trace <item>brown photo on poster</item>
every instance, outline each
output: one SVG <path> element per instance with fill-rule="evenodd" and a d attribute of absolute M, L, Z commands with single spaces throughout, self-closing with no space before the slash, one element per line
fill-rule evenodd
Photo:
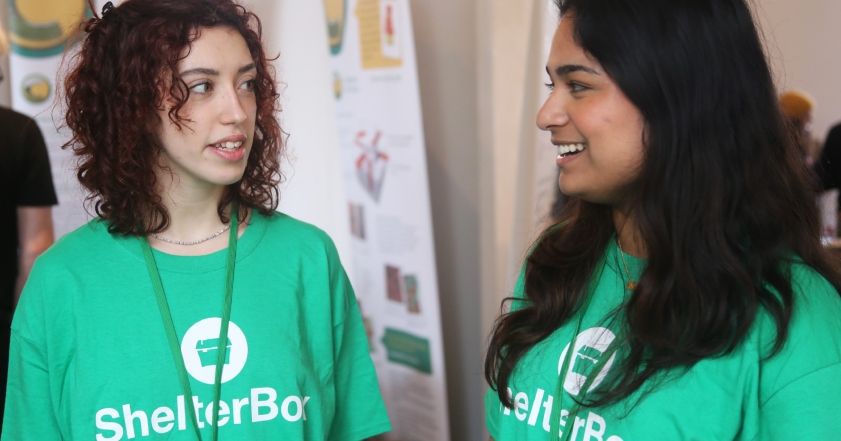
<path fill-rule="evenodd" d="M 400 271 L 399 267 L 388 265 L 386 265 L 386 277 L 387 299 L 398 302 L 403 302 L 402 283 Z"/>
<path fill-rule="evenodd" d="M 365 240 L 364 208 L 364 206 L 360 204 L 360 205 L 350 203 L 348 204 L 351 235 L 361 240 Z"/>

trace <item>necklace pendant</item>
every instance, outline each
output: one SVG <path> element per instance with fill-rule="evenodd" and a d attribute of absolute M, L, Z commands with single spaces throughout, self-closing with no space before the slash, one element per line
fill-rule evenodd
<path fill-rule="evenodd" d="M 636 289 L 637 285 L 637 283 L 632 281 L 630 281 L 625 285 L 625 289 L 628 290 L 632 291 Z"/>

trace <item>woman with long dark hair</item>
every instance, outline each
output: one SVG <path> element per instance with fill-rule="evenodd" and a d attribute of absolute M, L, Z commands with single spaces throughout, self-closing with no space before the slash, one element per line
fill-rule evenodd
<path fill-rule="evenodd" d="M 509 311 L 496 321 L 485 362 L 485 375 L 491 387 L 486 399 L 487 425 L 494 440 L 830 440 L 841 434 L 841 273 L 820 245 L 820 228 L 811 181 L 781 117 L 772 80 L 755 23 L 745 0 L 558 0 L 561 16 L 547 64 L 552 92 L 536 118 L 558 147 L 559 188 L 570 197 L 560 221 L 542 234 L 528 256 Z"/>
<path fill-rule="evenodd" d="M 355 298 L 332 241 L 323 231 L 277 212 L 283 134 L 277 122 L 278 95 L 273 72 L 262 43 L 259 18 L 231 0 L 127 0 L 117 7 L 107 2 L 100 17 L 89 19 L 78 51 L 69 58 L 64 94 L 71 139 L 67 144 L 78 158 L 78 177 L 98 218 L 62 238 L 38 260 L 27 283 L 12 325 L 11 354 L 3 440 L 85 440 L 112 441 L 125 439 L 357 441 L 390 430 Z"/>

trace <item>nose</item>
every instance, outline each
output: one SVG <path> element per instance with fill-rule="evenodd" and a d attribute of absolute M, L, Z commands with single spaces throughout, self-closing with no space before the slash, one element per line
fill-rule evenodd
<path fill-rule="evenodd" d="M 564 100 L 560 94 L 553 93 L 549 95 L 537 114 L 536 121 L 538 128 L 545 131 L 549 131 L 554 126 L 563 126 L 569 122 L 569 118 L 566 109 Z"/>
<path fill-rule="evenodd" d="M 234 90 L 230 90 L 224 95 L 223 102 L 221 107 L 222 111 L 222 122 L 226 124 L 239 124 L 245 121 L 247 117 L 244 100 L 248 99 L 241 96 Z"/>

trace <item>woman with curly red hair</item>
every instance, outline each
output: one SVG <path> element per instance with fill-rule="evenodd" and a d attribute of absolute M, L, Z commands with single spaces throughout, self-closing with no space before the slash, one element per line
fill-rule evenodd
<path fill-rule="evenodd" d="M 279 102 L 273 72 L 262 47 L 260 19 L 231 0 L 129 0 L 115 8 L 109 1 L 100 16 L 87 21 L 80 50 L 72 56 L 64 87 L 67 125 L 74 137 L 66 144 L 78 157 L 78 178 L 89 193 L 87 200 L 99 217 L 62 239 L 36 262 L 13 322 L 4 440 L 96 439 L 101 441 L 151 437 L 182 439 L 289 440 L 360 440 L 391 429 L 378 388 L 358 307 L 332 241 L 321 230 L 276 212 L 283 134 L 275 118 Z"/>

